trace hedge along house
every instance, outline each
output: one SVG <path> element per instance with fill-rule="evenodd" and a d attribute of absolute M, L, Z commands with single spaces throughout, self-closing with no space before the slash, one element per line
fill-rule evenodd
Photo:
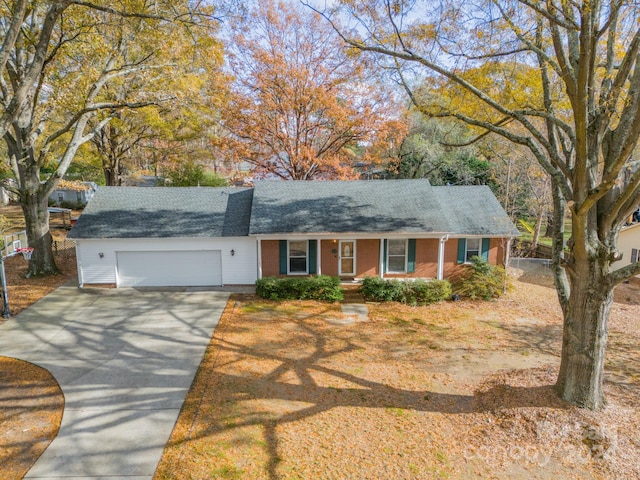
<path fill-rule="evenodd" d="M 510 240 L 519 233 L 488 187 L 480 186 L 432 187 L 427 180 L 382 180 L 374 181 L 260 182 L 255 185 L 249 235 L 256 236 L 258 249 L 258 277 L 323 274 L 341 277 L 346 280 L 372 276 L 387 278 L 420 278 L 455 279 L 475 255 L 485 257 L 491 264 L 506 264 Z"/>
<path fill-rule="evenodd" d="M 100 187 L 69 236 L 76 241 L 80 285 L 111 284 L 118 286 L 195 286 L 251 284 L 263 276 L 330 275 L 352 280 L 370 276 L 389 278 L 422 278 L 455 279 L 475 255 L 483 256 L 492 264 L 506 264 L 510 240 L 519 233 L 488 187 L 432 187 L 427 180 L 376 180 L 370 181 L 263 181 L 250 188 L 172 188 Z"/>

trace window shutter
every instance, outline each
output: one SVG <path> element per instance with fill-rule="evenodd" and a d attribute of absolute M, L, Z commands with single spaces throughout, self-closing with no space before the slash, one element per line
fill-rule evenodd
<path fill-rule="evenodd" d="M 317 240 L 308 240 L 308 270 L 309 274 L 316 274 L 317 270 Z"/>
<path fill-rule="evenodd" d="M 408 250 L 407 265 L 407 269 L 408 273 L 415 272 L 415 268 L 416 246 L 416 239 L 408 239 Z"/>
<path fill-rule="evenodd" d="M 288 252 L 287 251 L 287 240 L 280 240 L 279 243 L 279 273 L 285 275 L 287 274 Z"/>
<path fill-rule="evenodd" d="M 481 248 L 481 256 L 484 260 L 488 262 L 489 260 L 490 239 L 488 238 L 484 238 L 482 239 Z"/>
<path fill-rule="evenodd" d="M 387 273 L 387 241 L 385 238 L 383 241 L 383 273 Z"/>
<path fill-rule="evenodd" d="M 631 255 L 631 263 L 635 263 L 639 260 L 638 257 L 638 249 L 632 248 Z"/>
<path fill-rule="evenodd" d="M 466 248 L 466 239 L 462 238 L 461 238 L 459 239 L 458 240 L 458 248 L 457 263 L 461 264 L 465 262 Z"/>

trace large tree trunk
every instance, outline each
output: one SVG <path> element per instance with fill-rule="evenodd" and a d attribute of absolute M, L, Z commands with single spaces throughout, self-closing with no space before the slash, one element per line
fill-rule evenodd
<path fill-rule="evenodd" d="M 605 356 L 607 340 L 607 326 L 610 309 L 613 301 L 613 290 L 603 291 L 600 281 L 585 277 L 571 287 L 571 292 L 566 307 L 560 370 L 556 385 L 556 389 L 562 398 L 576 405 L 591 409 L 603 408 L 605 400 L 602 387 Z"/>
<path fill-rule="evenodd" d="M 48 195 L 44 190 L 44 186 L 40 181 L 36 168 L 24 170 L 22 181 L 23 186 L 20 190 L 20 201 L 24 215 L 28 242 L 30 247 L 35 248 L 29 263 L 27 277 L 55 274 L 61 273 L 55 262 L 52 250 L 52 238 L 49 228 Z"/>
<path fill-rule="evenodd" d="M 564 279 L 556 277 L 556 282 L 564 284 L 558 291 L 564 317 L 564 326 L 561 363 L 556 389 L 561 397 L 573 404 L 584 408 L 597 409 L 604 406 L 603 380 L 609 315 L 613 300 L 613 286 L 609 275 L 611 258 L 610 249 L 606 244 L 608 239 L 598 239 L 585 227 L 593 221 L 594 214 L 585 215 L 580 218 L 574 212 L 572 216 L 573 234 L 569 244 L 572 251 L 568 259 Z M 556 229 L 556 239 L 560 238 L 560 229 Z"/>
<path fill-rule="evenodd" d="M 105 182 L 106 186 L 121 186 L 121 174 L 120 169 L 119 162 L 110 158 L 107 163 L 103 164 L 103 173 L 105 178 Z"/>

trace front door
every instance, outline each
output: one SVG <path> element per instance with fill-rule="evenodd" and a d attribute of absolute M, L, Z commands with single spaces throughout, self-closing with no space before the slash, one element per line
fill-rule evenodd
<path fill-rule="evenodd" d="M 346 276 L 355 275 L 355 250 L 356 242 L 354 241 L 340 240 L 339 259 L 339 276 Z"/>

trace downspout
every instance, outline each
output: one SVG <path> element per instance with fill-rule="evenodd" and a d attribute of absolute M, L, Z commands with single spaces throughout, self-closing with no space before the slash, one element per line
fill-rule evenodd
<path fill-rule="evenodd" d="M 442 237 L 441 237 L 439 242 L 438 259 L 437 280 L 444 280 L 444 260 L 445 244 L 449 238 L 448 234 Z"/>
<path fill-rule="evenodd" d="M 83 272 L 82 265 L 82 260 L 80 255 L 79 254 L 79 248 L 78 242 L 75 240 L 73 241 L 76 255 L 77 268 L 78 276 L 78 283 L 79 288 L 84 288 Z"/>
<path fill-rule="evenodd" d="M 504 267 L 505 273 L 504 278 L 503 293 L 507 293 L 507 270 L 509 266 L 510 256 L 511 242 L 512 244 L 513 237 L 510 237 L 507 241 L 506 252 L 505 250 Z"/>
<path fill-rule="evenodd" d="M 322 240 L 317 238 L 316 243 L 317 241 L 316 254 L 316 263 L 317 263 L 316 267 L 316 271 L 318 276 L 322 275 L 321 266 L 321 256 L 322 246 L 321 244 Z"/>
<path fill-rule="evenodd" d="M 379 278 L 383 279 L 384 277 L 384 239 L 380 237 L 379 250 Z"/>
<path fill-rule="evenodd" d="M 256 237 L 257 245 L 257 277 L 259 281 L 262 277 L 262 256 L 261 245 L 261 241 L 260 237 Z"/>

